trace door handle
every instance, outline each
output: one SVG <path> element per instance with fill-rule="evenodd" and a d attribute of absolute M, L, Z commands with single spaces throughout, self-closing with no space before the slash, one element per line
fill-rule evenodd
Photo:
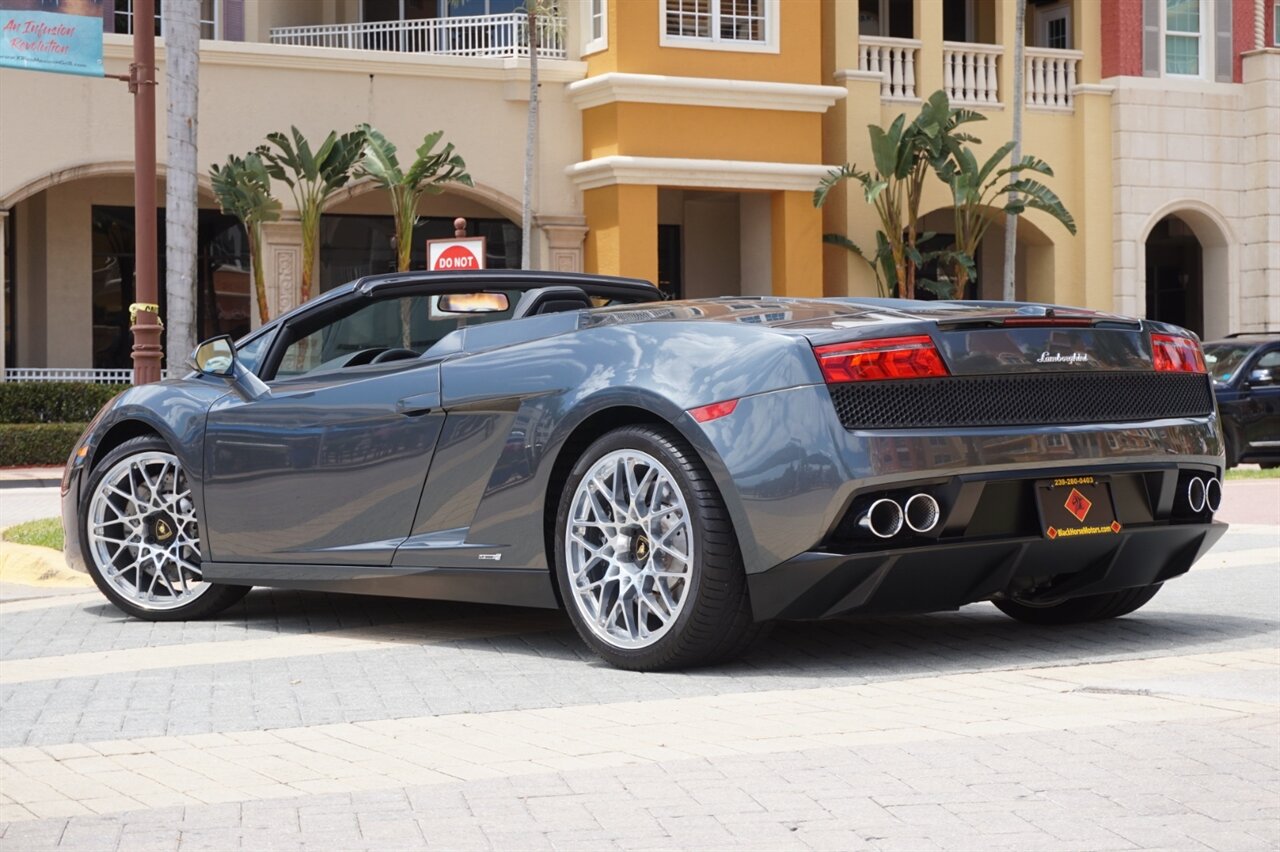
<path fill-rule="evenodd" d="M 440 394 L 436 392 L 429 392 L 400 399 L 395 406 L 398 413 L 407 416 L 420 416 L 440 407 Z"/>

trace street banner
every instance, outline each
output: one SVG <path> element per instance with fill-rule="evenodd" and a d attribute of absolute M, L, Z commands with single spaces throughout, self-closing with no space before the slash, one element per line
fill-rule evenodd
<path fill-rule="evenodd" d="M 485 268 L 486 239 L 482 236 L 431 240 L 427 240 L 428 270 L 435 271 L 481 270 Z"/>
<path fill-rule="evenodd" d="M 102 77 L 103 73 L 103 32 L 104 0 L 0 0 L 0 67 L 6 67 Z"/>

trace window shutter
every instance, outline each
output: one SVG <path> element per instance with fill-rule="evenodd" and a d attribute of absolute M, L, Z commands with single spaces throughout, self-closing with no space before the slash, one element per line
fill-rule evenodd
<path fill-rule="evenodd" d="M 1153 77 L 1161 76 L 1162 71 L 1160 59 L 1161 47 L 1160 5 L 1163 0 L 1143 0 L 1143 14 L 1142 67 L 1144 76 Z"/>
<path fill-rule="evenodd" d="M 1232 82 L 1234 63 L 1233 34 L 1233 0 L 1217 0 L 1214 4 L 1214 40 L 1213 44 L 1215 73 L 1215 79 L 1219 82 Z"/>
<path fill-rule="evenodd" d="M 222 39 L 230 41 L 244 41 L 245 36 L 244 27 L 244 0 L 222 0 Z"/>

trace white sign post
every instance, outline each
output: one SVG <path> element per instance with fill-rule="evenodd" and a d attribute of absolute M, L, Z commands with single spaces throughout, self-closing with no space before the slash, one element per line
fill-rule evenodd
<path fill-rule="evenodd" d="M 480 270 L 485 268 L 486 240 L 482 235 L 475 237 L 458 237 L 447 239 L 427 240 L 428 269 L 432 271 L 452 272 L 457 271 Z"/>

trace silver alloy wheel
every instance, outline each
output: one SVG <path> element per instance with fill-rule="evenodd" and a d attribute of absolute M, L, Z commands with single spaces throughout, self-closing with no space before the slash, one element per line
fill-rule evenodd
<path fill-rule="evenodd" d="M 625 449 L 608 452 L 593 465 L 579 483 L 572 498 L 564 541 L 571 600 L 592 632 L 614 648 L 639 649 L 653 645 L 670 630 L 688 600 L 695 553 L 691 521 L 685 499 L 674 476 L 657 458 L 636 449 Z"/>
<path fill-rule="evenodd" d="M 85 536 L 96 567 L 113 589 L 136 606 L 148 610 L 172 610 L 192 602 L 211 587 L 203 581 L 200 565 L 199 530 L 189 485 L 177 457 L 167 452 L 149 451 L 122 458 L 98 481 L 87 512 Z"/>

